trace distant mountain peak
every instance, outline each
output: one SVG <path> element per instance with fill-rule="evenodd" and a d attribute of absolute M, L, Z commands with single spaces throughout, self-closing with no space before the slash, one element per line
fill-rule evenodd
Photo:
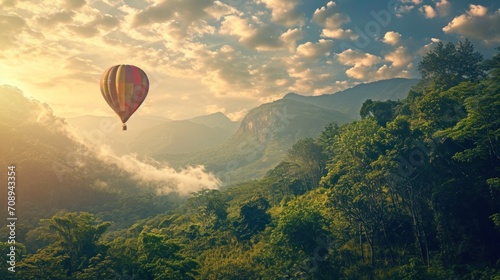
<path fill-rule="evenodd" d="M 208 120 L 209 120 L 216 121 L 214 120 L 221 121 L 231 121 L 224 113 L 220 112 L 210 114 L 196 117 L 189 119 L 189 120 L 193 122 L 204 122 Z"/>
<path fill-rule="evenodd" d="M 209 127 L 217 127 L 225 129 L 232 131 L 236 129 L 237 125 L 237 124 L 227 117 L 224 113 L 220 112 L 210 114 L 201 116 L 199 116 L 188 120 L 194 123 L 203 124 Z"/>
<path fill-rule="evenodd" d="M 298 94 L 293 92 L 290 92 L 286 94 L 283 98 L 284 99 L 292 98 L 302 96 Z"/>
<path fill-rule="evenodd" d="M 294 93 L 288 93 L 282 98 L 285 100 L 293 100 L 314 105 L 323 108 L 335 110 L 339 111 L 354 119 L 359 118 L 359 111 L 364 101 L 369 98 L 375 101 L 396 100 L 405 98 L 411 87 L 417 84 L 420 81 L 416 79 L 395 78 L 366 83 L 362 83 L 347 89 L 333 93 L 316 96 L 301 95 Z"/>

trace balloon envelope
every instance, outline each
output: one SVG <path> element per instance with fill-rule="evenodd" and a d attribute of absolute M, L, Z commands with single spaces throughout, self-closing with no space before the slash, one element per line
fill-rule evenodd
<path fill-rule="evenodd" d="M 125 123 L 130 117 L 139 107 L 146 98 L 149 88 L 149 81 L 147 76 L 144 71 L 137 67 L 132 65 L 115 65 L 106 70 L 101 77 L 100 86 L 101 92 L 104 98 L 110 106 L 120 118 L 124 126 L 124 131 L 126 128 Z"/>

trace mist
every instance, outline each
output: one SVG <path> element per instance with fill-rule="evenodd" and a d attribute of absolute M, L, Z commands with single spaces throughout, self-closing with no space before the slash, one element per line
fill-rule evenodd
<path fill-rule="evenodd" d="M 189 166 L 179 169 L 175 169 L 169 166 L 167 162 L 160 162 L 148 157 L 140 157 L 135 154 L 130 154 L 119 155 L 104 141 L 107 133 L 111 133 L 121 122 L 112 123 L 104 119 L 95 129 L 84 131 L 75 128 L 67 123 L 64 119 L 54 116 L 52 110 L 47 105 L 39 103 L 39 111 L 36 117 L 36 122 L 44 125 L 53 130 L 55 129 L 62 132 L 75 142 L 81 146 L 77 152 L 80 156 L 73 157 L 74 165 L 84 168 L 85 157 L 94 157 L 106 164 L 116 166 L 130 175 L 133 180 L 137 181 L 138 186 L 152 189 L 158 195 L 165 195 L 174 192 L 182 195 L 186 195 L 204 189 L 216 189 L 220 186 L 221 182 L 215 175 L 209 172 L 201 165 Z M 124 131 L 124 137 L 126 137 L 126 131 Z"/>

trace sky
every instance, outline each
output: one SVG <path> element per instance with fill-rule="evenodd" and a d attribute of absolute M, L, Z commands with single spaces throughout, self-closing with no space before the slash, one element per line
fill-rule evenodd
<path fill-rule="evenodd" d="M 309 0 L 60 0 L 54 1 L 0 0 L 0 83 L 14 86 L 22 90 L 24 94 L 46 103 L 61 117 L 88 115 L 113 116 L 113 112 L 102 97 L 98 82 L 106 69 L 116 64 L 130 64 L 138 66 L 146 72 L 150 81 L 149 95 L 136 114 L 161 116 L 172 119 L 184 119 L 221 111 L 234 120 L 240 120 L 252 107 L 281 98 L 289 91 L 304 95 L 330 94 L 361 83 L 397 77 L 420 78 L 416 67 L 422 56 L 434 47 L 437 42 L 456 42 L 468 38 L 485 58 L 493 56 L 500 45 L 500 1 L 424 0 L 343 0 L 331 1 Z"/>

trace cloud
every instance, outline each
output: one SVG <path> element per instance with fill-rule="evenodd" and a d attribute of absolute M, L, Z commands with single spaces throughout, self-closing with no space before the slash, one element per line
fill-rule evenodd
<path fill-rule="evenodd" d="M 437 16 L 437 13 L 432 6 L 428 5 L 424 5 L 421 9 L 421 10 L 424 14 L 425 17 L 429 19 L 434 18 Z"/>
<path fill-rule="evenodd" d="M 27 23 L 21 17 L 14 15 L 0 15 L 0 50 L 9 48 L 15 46 L 16 42 L 16 36 L 23 30 Z"/>
<path fill-rule="evenodd" d="M 401 46 L 397 48 L 396 49 L 396 50 L 392 52 L 387 54 L 385 57 L 386 60 L 392 62 L 392 67 L 399 68 L 405 66 L 409 66 L 411 63 L 413 59 L 408 53 L 407 47 Z"/>
<path fill-rule="evenodd" d="M 426 44 L 417 51 L 417 52 L 420 56 L 424 56 L 425 55 L 435 48 L 436 44 L 436 43 L 440 42 L 440 39 L 436 38 L 431 38 L 431 42 L 427 44 Z"/>
<path fill-rule="evenodd" d="M 421 4 L 423 0 L 400 0 L 401 3 L 406 3 L 404 4 L 412 3 L 416 5 L 417 5 Z"/>
<path fill-rule="evenodd" d="M 386 32 L 385 36 L 384 34 L 383 42 L 390 45 L 396 45 L 399 43 L 401 36 L 401 34 L 397 32 L 389 31 L 390 32 Z"/>
<path fill-rule="evenodd" d="M 15 7 L 16 3 L 16 0 L 3 0 L 3 3 L 2 1 L 1 6 L 6 7 L 10 7 L 8 8 Z"/>
<path fill-rule="evenodd" d="M 66 8 L 72 10 L 78 9 L 85 5 L 86 3 L 86 1 L 84 0 L 67 0 L 66 3 Z"/>
<path fill-rule="evenodd" d="M 393 7 L 397 17 L 402 17 L 404 13 L 407 13 L 414 9 L 416 4 L 420 4 L 421 2 L 422 1 L 404 0 L 400 0 L 398 4 Z"/>
<path fill-rule="evenodd" d="M 423 6 L 419 8 L 419 10 L 426 18 L 430 19 L 438 17 L 443 17 L 448 16 L 451 10 L 451 3 L 446 0 L 440 0 L 435 3 L 435 8 L 430 5 L 423 5 Z"/>
<path fill-rule="evenodd" d="M 475 5 L 471 4 L 470 6 L 470 10 L 467 13 L 472 16 L 482 17 L 486 15 L 488 10 L 489 9 L 485 7 L 480 5 Z"/>
<path fill-rule="evenodd" d="M 259 2 L 265 4 L 272 12 L 272 18 L 274 22 L 281 24 L 288 27 L 298 26 L 302 26 L 305 21 L 305 15 L 299 8 L 300 0 L 260 0 Z"/>
<path fill-rule="evenodd" d="M 213 5 L 212 5 L 205 9 L 205 13 L 206 12 L 212 17 L 218 20 L 224 16 L 233 14 L 235 15 L 239 15 L 243 14 L 237 10 L 239 9 L 234 8 L 234 7 L 219 1 L 214 1 Z"/>
<path fill-rule="evenodd" d="M 443 17 L 446 16 L 448 16 L 451 10 L 451 3 L 446 0 L 442 0 L 436 3 L 436 7 L 439 12 L 439 15 Z"/>
<path fill-rule="evenodd" d="M 496 44 L 500 42 L 500 35 L 498 32 L 498 26 L 500 26 L 500 9 L 492 13 L 488 13 L 488 9 L 486 7 L 478 5 L 470 5 L 470 9 L 464 14 L 457 16 L 442 29 L 445 33 L 452 34 L 457 34 L 471 38 L 482 40 L 484 44 L 490 45 L 491 44 Z"/>
<path fill-rule="evenodd" d="M 58 12 L 51 14 L 46 17 L 41 17 L 37 19 L 40 23 L 49 27 L 52 27 L 56 25 L 62 23 L 60 24 L 70 23 L 73 21 L 73 17 L 75 13 L 76 12 L 63 10 L 63 11 Z"/>
<path fill-rule="evenodd" d="M 275 25 L 266 24 L 258 27 L 253 27 L 248 20 L 235 15 L 225 16 L 218 33 L 222 34 L 233 35 L 239 38 L 239 42 L 249 48 L 262 51 L 283 49 L 286 45 L 290 46 L 296 42 L 293 39 L 301 37 L 301 33 L 296 29 L 281 33 L 281 29 Z"/>
<path fill-rule="evenodd" d="M 312 20 L 321 26 L 330 29 L 336 29 L 341 27 L 345 23 L 350 22 L 350 18 L 347 15 L 336 12 L 336 5 L 333 1 L 329 1 L 327 5 L 315 10 Z"/>
<path fill-rule="evenodd" d="M 373 73 L 374 71 L 373 66 L 381 62 L 382 60 L 380 57 L 367 53 L 362 52 L 361 50 L 356 50 L 348 49 L 340 53 L 335 55 L 336 59 L 344 66 L 353 66 L 345 71 L 347 76 L 356 79 L 361 80 L 368 79 L 372 79 Z"/>
<path fill-rule="evenodd" d="M 81 145 L 82 150 L 78 152 L 77 162 L 72 165 L 78 164 L 85 168 L 85 158 L 95 158 L 106 164 L 115 166 L 124 171 L 134 180 L 138 182 L 140 186 L 152 189 L 159 195 L 163 195 L 171 193 L 178 193 L 182 195 L 188 195 L 193 192 L 203 189 L 216 189 L 220 186 L 221 182 L 214 174 L 207 172 L 204 166 L 189 166 L 177 170 L 168 166 L 166 163 L 157 161 L 151 158 L 139 159 L 135 154 L 118 155 L 108 146 L 103 143 L 104 135 L 111 132 L 112 127 L 108 125 L 101 125 L 97 128 L 91 131 L 77 131 L 72 127 L 63 122 L 55 123 L 51 112 L 47 113 L 45 108 L 45 112 L 41 111 L 37 121 L 53 129 L 58 129 L 62 132 L 66 133 L 70 139 Z"/>
<path fill-rule="evenodd" d="M 108 0 L 86 1 L 46 1 L 43 6 L 36 1 L 9 1 L 2 2 L 3 12 L 0 17 L 0 80 L 11 82 L 52 105 L 55 110 L 109 112 L 105 104 L 95 104 L 95 94 L 100 98 L 97 85 L 102 71 L 113 64 L 124 63 L 140 65 L 154 80 L 151 87 L 151 101 L 139 113 L 149 113 L 174 118 L 186 118 L 205 111 L 208 106 L 216 103 L 228 113 L 242 112 L 252 106 L 278 97 L 289 91 L 310 95 L 331 92 L 346 84 L 405 74 L 401 71 L 410 71 L 405 60 L 423 48 L 430 49 L 431 40 L 406 28 L 415 17 L 398 18 L 402 29 L 385 29 L 376 39 L 381 42 L 365 41 L 354 26 L 365 29 L 364 22 L 350 22 L 362 17 L 361 10 L 349 10 L 352 6 L 339 1 L 312 2 L 295 0 L 218 1 L 214 0 L 148 0 L 136 1 Z M 491 44 L 500 41 L 494 27 L 499 25 L 495 18 L 497 13 L 490 4 L 489 10 L 476 5 L 449 24 L 445 31 L 449 35 L 483 38 Z M 414 13 L 425 4 L 431 6 L 436 15 L 434 22 L 441 21 L 450 5 L 450 0 L 398 0 L 397 5 L 402 12 L 410 10 Z M 411 39 L 415 44 L 397 58 L 398 47 L 407 43 L 402 37 Z M 376 12 L 389 7 L 375 1 L 364 18 L 370 21 L 370 9 Z M 333 55 L 334 50 L 356 49 L 360 50 Z M 78 101 L 70 97 L 68 92 L 80 95 Z M 349 62 L 341 58 L 353 55 Z M 337 85 L 338 80 L 348 82 Z"/>
<path fill-rule="evenodd" d="M 408 54 L 408 51 L 406 47 L 400 46 L 393 51 L 385 55 L 384 59 L 378 56 L 360 51 L 361 50 L 355 50 L 349 49 L 335 56 L 338 61 L 343 65 L 348 66 L 352 66 L 345 71 L 347 76 L 358 80 L 369 81 L 399 77 L 410 77 L 408 69 L 412 69 L 412 56 Z M 385 61 L 392 63 L 390 65 L 384 64 L 379 67 L 379 65 Z"/>
<path fill-rule="evenodd" d="M 323 29 L 321 35 L 321 37 L 339 39 L 343 39 L 343 40 L 347 39 L 351 40 L 355 40 L 360 36 L 353 31 L 354 30 L 348 29 L 345 30 L 340 28 L 335 30 L 329 29 Z"/>
<path fill-rule="evenodd" d="M 117 156 L 111 152 L 101 148 L 98 158 L 110 164 L 116 165 L 121 169 L 130 174 L 132 178 L 155 190 L 158 195 L 163 195 L 175 192 L 184 195 L 204 189 L 217 189 L 221 182 L 212 174 L 207 172 L 203 166 L 189 166 L 179 170 L 176 170 L 163 163 L 151 160 L 153 162 L 149 163 L 140 160 L 134 155 Z"/>
<path fill-rule="evenodd" d="M 254 64 L 251 58 L 245 56 L 239 51 L 228 45 L 224 45 L 215 51 L 211 51 L 204 49 L 198 50 L 194 57 L 196 61 L 192 64 L 198 69 L 204 72 L 201 79 L 202 83 L 208 87 L 217 97 L 230 96 L 240 96 L 248 94 L 256 94 L 257 88 L 252 84 L 253 80 L 253 76 L 250 70 L 249 66 Z"/>
<path fill-rule="evenodd" d="M 387 79 L 399 77 L 400 78 L 411 78 L 411 75 L 409 71 L 405 69 L 401 69 L 395 68 L 386 64 L 382 66 L 376 71 L 374 76 L 379 80 L 382 79 Z"/>
<path fill-rule="evenodd" d="M 368 53 L 365 53 L 360 50 L 356 50 L 348 49 L 336 55 L 337 60 L 342 64 L 344 65 L 355 66 L 368 66 L 368 67 L 378 63 L 382 61 L 383 60 L 379 57 Z"/>
<path fill-rule="evenodd" d="M 336 11 L 336 5 L 332 0 L 324 6 L 318 9 L 316 9 L 313 15 L 312 21 L 318 24 L 323 27 L 321 35 L 323 37 L 329 38 L 346 39 L 355 40 L 359 36 L 350 29 L 345 30 L 341 28 L 343 24 L 350 22 L 349 16 L 343 14 Z"/>
<path fill-rule="evenodd" d="M 297 54 L 303 57 L 316 60 L 322 57 L 322 56 L 329 55 L 330 52 L 333 45 L 333 41 L 329 40 L 321 39 L 316 43 L 309 42 L 299 45 L 297 48 Z"/>
<path fill-rule="evenodd" d="M 285 32 L 286 33 L 281 34 L 280 38 L 285 44 L 290 52 L 294 52 L 296 47 L 296 41 L 297 41 L 303 38 L 303 31 L 300 29 L 296 28 L 294 29 L 290 29 Z"/>
<path fill-rule="evenodd" d="M 178 1 L 180 0 L 164 0 L 159 3 L 156 3 L 150 6 L 136 14 L 133 22 L 135 27 L 157 23 L 167 22 L 172 20 L 177 21 L 183 21 L 188 23 L 188 24 L 207 16 L 205 9 L 209 8 L 214 2 L 213 0 L 200 1 L 192 0 Z"/>
<path fill-rule="evenodd" d="M 337 76 L 343 74 L 342 69 L 335 61 L 329 60 L 329 58 L 325 57 L 326 63 L 319 68 L 320 60 L 310 58 L 306 59 L 297 53 L 285 59 L 283 64 L 278 66 L 285 68 L 289 77 L 286 84 L 287 88 L 287 92 L 293 92 L 305 95 L 314 95 L 334 92 L 343 86 L 332 82 Z M 280 96 L 281 98 L 284 91 L 282 91 Z M 276 82 L 283 82 L 280 80 L 276 80 Z"/>
<path fill-rule="evenodd" d="M 197 0 L 164 0 L 147 7 L 143 10 L 135 10 L 128 7 L 128 13 L 133 16 L 131 23 L 132 27 L 137 29 L 142 27 L 146 33 L 147 29 L 152 27 L 161 29 L 169 35 L 172 40 L 182 40 L 187 38 L 191 35 L 198 35 L 211 32 L 214 28 L 208 26 L 206 20 L 213 17 L 218 18 L 227 13 L 231 13 L 236 11 L 230 9 L 230 6 L 222 4 L 218 1 L 210 0 L 201 1 Z"/>

